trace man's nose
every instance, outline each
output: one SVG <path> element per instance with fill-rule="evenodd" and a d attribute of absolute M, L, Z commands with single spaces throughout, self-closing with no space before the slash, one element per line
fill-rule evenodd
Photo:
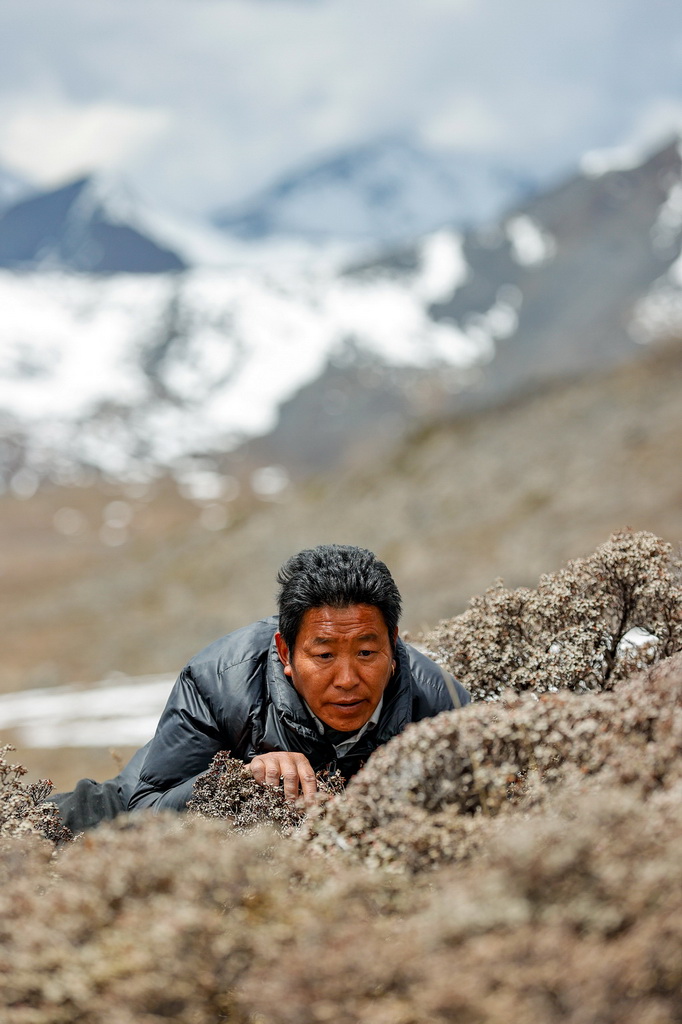
<path fill-rule="evenodd" d="M 353 659 L 340 659 L 337 664 L 337 670 L 334 680 L 334 685 L 340 688 L 347 690 L 355 688 L 358 684 L 359 680 L 359 676 L 356 665 L 354 663 Z"/>

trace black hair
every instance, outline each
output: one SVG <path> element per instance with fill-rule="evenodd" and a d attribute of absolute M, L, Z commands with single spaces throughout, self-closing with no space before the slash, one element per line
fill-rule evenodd
<path fill-rule="evenodd" d="M 306 549 L 291 557 L 278 572 L 277 581 L 280 586 L 278 595 L 279 629 L 289 650 L 293 651 L 303 617 L 309 609 L 325 606 L 344 608 L 358 604 L 375 605 L 381 612 L 389 633 L 390 643 L 394 646 L 401 610 L 401 595 L 386 565 L 369 550 L 353 546 L 335 545 L 321 545 L 311 549 Z"/>

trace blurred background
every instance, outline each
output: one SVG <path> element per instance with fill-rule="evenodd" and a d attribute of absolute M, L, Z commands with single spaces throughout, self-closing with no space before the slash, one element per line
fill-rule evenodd
<path fill-rule="evenodd" d="M 4 0 L 0 13 L 0 354 L 0 734 L 32 772 L 69 789 L 81 774 L 103 778 L 150 736 L 176 673 L 199 648 L 227 631 L 273 612 L 276 569 L 293 551 L 324 541 L 369 546 L 388 562 L 405 597 L 404 627 L 414 633 L 460 611 L 499 576 L 510 586 L 535 585 L 539 575 L 592 550 L 618 528 L 648 529 L 678 545 L 682 532 L 681 430 L 682 422 L 682 13 L 668 0 L 577 0 L 568 6 L 530 0 L 148 0 Z"/>

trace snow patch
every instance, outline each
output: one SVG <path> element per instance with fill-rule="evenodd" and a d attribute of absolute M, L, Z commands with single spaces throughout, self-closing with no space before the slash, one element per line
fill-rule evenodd
<path fill-rule="evenodd" d="M 625 145 L 617 147 L 587 151 L 580 160 L 580 170 L 585 177 L 592 178 L 598 178 L 611 172 L 632 170 L 640 166 L 646 158 L 646 154 L 641 147 L 634 145 Z"/>
<path fill-rule="evenodd" d="M 466 334 L 475 348 L 484 353 L 487 360 L 491 360 L 495 353 L 496 342 L 512 337 L 518 329 L 519 318 L 518 311 L 522 302 L 522 293 L 516 286 L 506 285 L 498 289 L 495 302 L 487 311 L 470 316 L 467 320 L 465 328 Z"/>
<path fill-rule="evenodd" d="M 651 231 L 652 242 L 654 249 L 664 254 L 678 244 L 680 233 L 682 229 L 682 182 L 678 181 L 671 186 L 666 200 L 659 209 L 658 215 Z"/>
<path fill-rule="evenodd" d="M 427 236 L 422 243 L 420 249 L 421 270 L 413 286 L 413 292 L 427 302 L 435 303 L 448 301 L 468 277 L 468 267 L 462 251 L 462 236 L 446 229 Z"/>
<path fill-rule="evenodd" d="M 108 747 L 113 745 L 140 746 L 147 742 L 153 734 L 175 679 L 165 676 L 130 678 L 114 683 L 108 680 L 96 684 L 90 689 L 72 685 L 49 689 L 39 689 L 0 695 L 0 730 L 16 731 L 19 743 L 27 748 Z"/>
<path fill-rule="evenodd" d="M 668 276 L 655 284 L 646 296 L 635 305 L 632 317 L 628 325 L 628 332 L 636 343 L 644 345 L 669 338 L 678 337 L 682 329 L 682 258 L 673 265 Z"/>
<path fill-rule="evenodd" d="M 513 259 L 522 266 L 536 266 L 550 261 L 556 253 L 556 243 L 553 236 L 528 216 L 521 215 L 507 221 L 505 227 L 506 235 L 511 245 Z"/>
<path fill-rule="evenodd" d="M 646 344 L 677 337 L 682 333 L 682 256 L 679 256 L 671 266 L 663 277 L 657 280 L 646 295 L 635 305 L 631 319 L 628 325 L 628 332 L 636 343 Z M 670 206 L 667 216 L 669 225 L 673 225 L 675 216 L 674 207 Z M 680 228 L 682 231 L 682 208 L 680 214 Z M 678 197 L 682 203 L 682 190 Z"/>

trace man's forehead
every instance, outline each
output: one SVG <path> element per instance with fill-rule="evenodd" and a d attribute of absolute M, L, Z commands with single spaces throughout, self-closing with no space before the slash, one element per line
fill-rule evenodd
<path fill-rule="evenodd" d="M 387 634 L 387 628 L 380 609 L 372 605 L 360 604 L 339 608 L 324 606 L 307 610 L 302 619 L 299 638 L 308 643 L 317 643 L 328 642 L 334 638 L 375 639 L 384 638 Z"/>
<path fill-rule="evenodd" d="M 305 641 L 309 646 L 324 645 L 338 641 L 349 637 L 357 641 L 364 642 L 377 641 L 383 638 L 378 631 L 363 632 L 359 636 L 354 629 L 353 631 L 337 631 L 330 633 L 322 633 L 316 636 L 306 636 Z"/>

